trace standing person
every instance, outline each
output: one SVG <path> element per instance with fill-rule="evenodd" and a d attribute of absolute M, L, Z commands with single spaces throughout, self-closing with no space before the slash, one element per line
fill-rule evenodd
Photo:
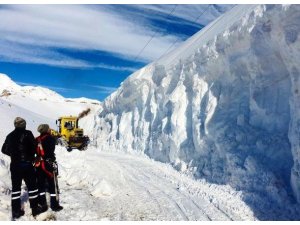
<path fill-rule="evenodd" d="M 37 129 L 40 134 L 36 139 L 38 143 L 37 154 L 41 160 L 39 165 L 36 165 L 37 167 L 39 195 L 39 202 L 42 206 L 43 210 L 47 210 L 48 208 L 45 192 L 46 190 L 46 183 L 48 183 L 48 190 L 50 194 L 50 206 L 53 211 L 59 211 L 63 209 L 63 207 L 59 205 L 59 195 L 57 177 L 57 166 L 55 154 L 55 149 L 56 141 L 54 137 L 50 133 L 49 124 L 40 124 Z"/>
<path fill-rule="evenodd" d="M 10 166 L 12 186 L 11 200 L 12 210 L 12 218 L 15 219 L 20 217 L 24 215 L 24 211 L 21 207 L 21 190 L 22 180 L 24 180 L 26 185 L 28 189 L 28 193 L 30 205 L 34 217 L 44 211 L 38 205 L 38 191 L 36 177 L 36 173 L 34 168 L 32 164 L 33 162 L 36 149 L 36 142 L 34 137 L 31 131 L 26 130 L 26 122 L 23 118 L 17 117 L 14 121 L 15 128 L 6 138 L 1 150 L 6 155 L 10 156 L 11 160 Z"/>

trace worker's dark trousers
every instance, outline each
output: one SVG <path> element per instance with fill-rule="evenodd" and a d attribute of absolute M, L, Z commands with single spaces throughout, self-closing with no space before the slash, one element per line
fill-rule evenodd
<path fill-rule="evenodd" d="M 59 205 L 58 199 L 56 195 L 54 178 L 49 176 L 39 167 L 37 170 L 38 183 L 39 195 L 39 204 L 43 205 L 47 205 L 46 196 L 46 188 L 50 194 L 50 208 L 55 207 Z M 49 171 L 52 173 L 53 173 L 51 169 L 49 167 L 48 170 Z M 58 184 L 57 186 L 57 191 L 58 189 Z"/>
<path fill-rule="evenodd" d="M 31 163 L 32 162 L 22 162 L 18 163 L 11 163 L 10 168 L 11 172 L 12 188 L 11 198 L 12 208 L 12 213 L 16 213 L 20 212 L 21 208 L 21 190 L 22 180 L 24 179 L 26 185 L 28 190 L 28 195 L 31 209 L 32 208 L 36 208 L 38 203 L 38 193 L 36 175 L 35 170 Z"/>

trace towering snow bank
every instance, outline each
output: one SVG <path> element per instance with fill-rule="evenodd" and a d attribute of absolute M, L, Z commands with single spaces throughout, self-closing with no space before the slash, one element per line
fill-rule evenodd
<path fill-rule="evenodd" d="M 212 182 L 229 184 L 248 193 L 257 193 L 267 199 L 268 204 L 284 204 L 285 199 L 289 199 L 292 187 L 296 197 L 300 202 L 300 107 L 299 103 L 300 39 L 298 34 L 300 30 L 300 6 L 264 5 L 241 5 L 217 19 L 190 39 L 179 48 L 162 59 L 145 67 L 128 78 L 117 91 L 107 98 L 96 122 L 95 132 L 96 144 L 103 149 L 142 152 L 159 161 L 169 162 L 179 169 L 193 174 L 197 177 L 203 177 Z"/>

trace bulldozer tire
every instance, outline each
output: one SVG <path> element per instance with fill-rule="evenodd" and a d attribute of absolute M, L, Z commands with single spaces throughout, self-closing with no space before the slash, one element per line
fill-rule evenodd
<path fill-rule="evenodd" d="M 61 140 L 59 138 L 56 140 L 56 144 L 62 146 L 63 145 Z"/>
<path fill-rule="evenodd" d="M 87 150 L 88 146 L 88 144 L 84 144 L 79 148 L 78 149 L 78 150 L 83 151 Z"/>
<path fill-rule="evenodd" d="M 68 146 L 68 143 L 62 138 L 58 138 L 57 140 L 57 144 L 61 146 L 65 146 L 64 147 Z"/>

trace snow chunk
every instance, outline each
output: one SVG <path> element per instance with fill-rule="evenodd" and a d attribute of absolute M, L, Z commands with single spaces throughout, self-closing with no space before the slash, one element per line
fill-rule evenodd
<path fill-rule="evenodd" d="M 113 194 L 112 188 L 107 181 L 103 179 L 104 180 L 102 180 L 92 188 L 95 190 L 91 191 L 91 195 L 93 195 L 95 197 L 109 196 Z"/>

